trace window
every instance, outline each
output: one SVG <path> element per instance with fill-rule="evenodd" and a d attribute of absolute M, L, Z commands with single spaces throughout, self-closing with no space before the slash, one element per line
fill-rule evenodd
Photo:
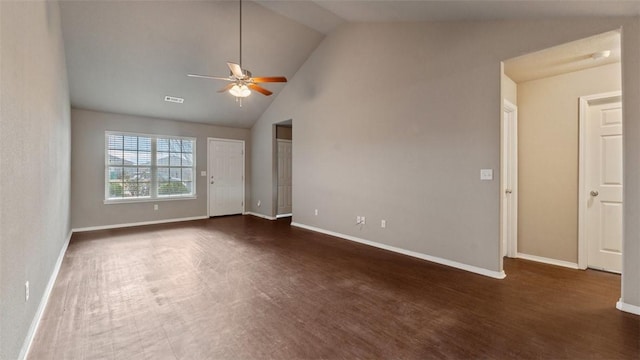
<path fill-rule="evenodd" d="M 137 201 L 149 199 L 160 199 L 191 198 L 195 197 L 195 138 L 191 138 L 134 134 L 106 132 L 105 176 L 105 202 Z"/>

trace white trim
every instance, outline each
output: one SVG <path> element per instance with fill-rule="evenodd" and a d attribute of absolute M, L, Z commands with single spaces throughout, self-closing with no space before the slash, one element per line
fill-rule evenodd
<path fill-rule="evenodd" d="M 586 122 L 588 108 L 591 104 L 618 98 L 620 102 L 622 99 L 622 91 L 610 92 L 579 97 L 579 177 L 578 192 L 579 196 L 578 211 L 578 269 L 586 269 L 588 265 L 588 246 L 586 236 L 586 209 L 588 197 L 587 196 L 585 167 L 586 145 Z"/>
<path fill-rule="evenodd" d="M 207 216 L 211 218 L 210 199 L 210 176 L 213 172 L 210 167 L 210 163 L 209 159 L 211 143 L 215 141 L 238 142 L 242 143 L 242 157 L 243 161 L 242 166 L 242 183 L 243 187 L 242 192 L 242 212 L 244 215 L 246 208 L 246 144 L 245 140 L 231 139 L 207 137 L 207 152 L 206 156 L 207 160 L 207 181 L 206 179 L 207 187 Z"/>
<path fill-rule="evenodd" d="M 276 220 L 277 218 L 272 216 L 264 215 L 259 213 L 251 212 L 244 212 L 243 215 L 249 215 L 265 219 L 270 220 Z"/>
<path fill-rule="evenodd" d="M 210 216 L 194 216 L 196 217 L 176 218 L 166 219 L 141 222 L 132 223 L 116 224 L 108 225 L 77 228 L 72 229 L 73 232 L 81 232 L 110 229 L 130 227 L 158 224 L 178 222 L 197 220 L 208 219 Z"/>
<path fill-rule="evenodd" d="M 548 264 L 558 266 L 574 269 L 579 269 L 578 264 L 576 263 L 549 258 L 538 256 L 521 253 L 517 253 L 517 258 Z"/>
<path fill-rule="evenodd" d="M 194 195 L 184 196 L 178 196 L 176 195 L 164 196 L 157 198 L 126 198 L 120 199 L 102 200 L 105 205 L 121 204 L 136 203 L 142 203 L 159 202 L 181 200 L 194 200 L 198 197 Z"/>
<path fill-rule="evenodd" d="M 280 214 L 276 215 L 276 219 L 278 219 L 288 217 L 292 217 L 292 213 L 289 213 L 285 214 Z"/>
<path fill-rule="evenodd" d="M 386 250 L 405 255 L 436 263 L 456 268 L 478 274 L 497 279 L 504 279 L 507 275 L 502 271 L 494 271 L 454 261 L 437 257 L 416 252 L 392 246 L 371 241 L 327 230 L 294 222 L 290 225 L 297 227 L 329 235 L 356 242 L 367 245 Z"/>
<path fill-rule="evenodd" d="M 618 310 L 630 313 L 637 315 L 640 315 L 640 306 L 633 305 L 629 304 L 623 302 L 622 299 L 618 299 L 620 300 L 616 303 L 616 307 Z"/>
<path fill-rule="evenodd" d="M 72 235 L 74 231 L 70 231 L 60 251 L 52 273 L 46 286 L 38 308 L 30 326 L 21 350 L 17 359 L 25 359 L 27 358 L 40 323 L 49 300 L 66 252 Z"/>
<path fill-rule="evenodd" d="M 500 204 L 501 219 L 500 224 L 500 257 L 502 257 L 504 251 L 508 257 L 517 257 L 517 244 L 518 202 L 518 125 L 518 110 L 517 106 L 506 99 L 503 99 L 503 107 L 502 112 L 503 116 L 501 126 L 501 161 Z M 513 207 L 510 214 L 505 213 L 505 193 L 507 189 L 505 184 L 508 174 L 506 173 L 508 164 L 506 163 L 507 153 L 513 150 L 515 150 L 515 155 L 512 165 L 516 168 L 512 175 L 511 194 Z M 508 119 L 513 119 L 511 133 L 507 133 L 505 124 Z M 512 225 L 510 237 L 506 232 L 506 221 L 511 218 Z M 508 148 L 508 144 L 505 140 L 513 136 L 513 148 Z M 506 249 L 501 248 L 506 240 Z M 509 114 L 509 118 L 504 117 L 505 113 Z"/>

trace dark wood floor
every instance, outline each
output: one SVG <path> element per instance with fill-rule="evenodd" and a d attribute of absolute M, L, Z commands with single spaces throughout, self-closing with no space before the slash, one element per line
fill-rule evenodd
<path fill-rule="evenodd" d="M 300 229 L 291 228 L 286 220 L 269 221 L 247 216 L 239 216 L 181 223 L 74 234 L 28 359 L 352 359 L 361 358 L 408 359 L 445 358 L 640 359 L 640 317 L 615 310 L 620 291 L 620 276 L 594 271 L 579 271 L 519 260 L 505 260 L 506 280 L 497 280 Z"/>

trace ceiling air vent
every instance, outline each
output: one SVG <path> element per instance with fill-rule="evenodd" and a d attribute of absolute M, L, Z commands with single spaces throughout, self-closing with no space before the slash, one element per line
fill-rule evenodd
<path fill-rule="evenodd" d="M 185 99 L 171 96 L 165 96 L 164 100 L 168 102 L 170 102 L 182 104 L 185 101 L 183 100 Z"/>

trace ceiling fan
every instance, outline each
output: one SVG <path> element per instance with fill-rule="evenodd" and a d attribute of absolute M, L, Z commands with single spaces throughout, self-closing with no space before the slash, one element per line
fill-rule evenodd
<path fill-rule="evenodd" d="M 272 95 L 272 92 L 257 84 L 263 83 L 276 82 L 287 82 L 286 77 L 282 76 L 258 77 L 253 77 L 251 72 L 242 68 L 242 0 L 239 0 L 239 63 L 227 62 L 230 71 L 230 75 L 226 77 L 192 74 L 188 74 L 189 77 L 228 81 L 227 85 L 218 91 L 220 93 L 228 91 L 231 95 L 235 96 L 237 101 L 250 95 L 252 90 L 260 93 L 266 96 Z"/>

